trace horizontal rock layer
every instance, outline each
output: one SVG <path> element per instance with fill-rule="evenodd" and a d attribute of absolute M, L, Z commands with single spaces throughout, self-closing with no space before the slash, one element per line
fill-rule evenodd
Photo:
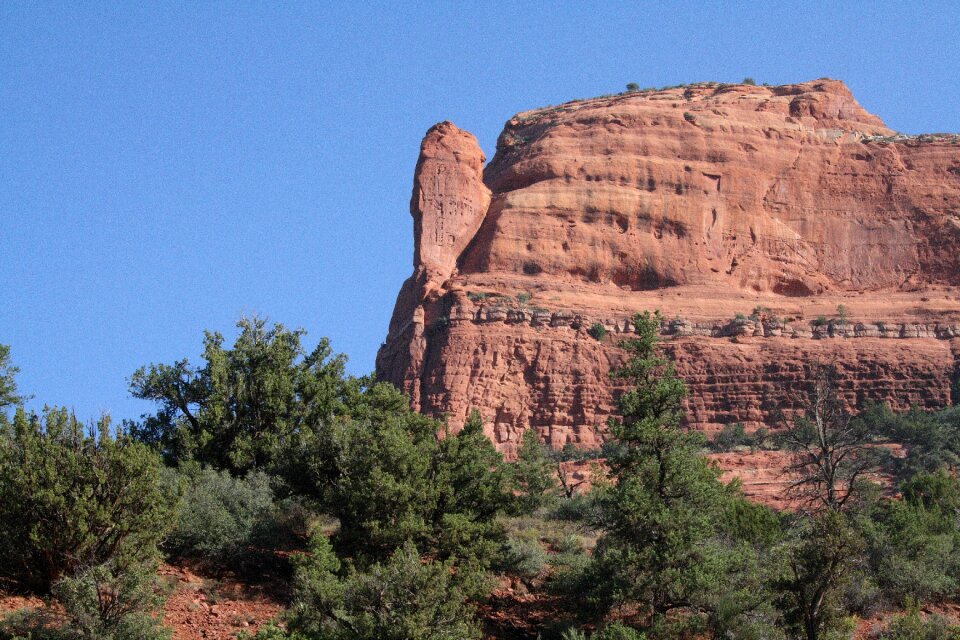
<path fill-rule="evenodd" d="M 634 311 L 662 309 L 666 341 L 690 387 L 689 422 L 706 429 L 734 421 L 773 425 L 805 403 L 811 367 L 820 362 L 838 366 L 844 393 L 853 407 L 867 399 L 934 408 L 948 403 L 958 367 L 960 324 L 960 137 L 947 135 L 909 137 L 896 134 L 859 106 L 842 82 L 820 80 L 781 87 L 706 84 L 593 99 L 519 114 L 507 123 L 493 160 L 480 172 L 484 157 L 474 137 L 445 122 L 429 131 L 421 148 L 411 205 L 415 226 L 414 273 L 401 290 L 387 339 L 378 355 L 377 373 L 410 393 L 416 409 L 447 416 L 456 428 L 474 406 L 482 411 L 495 442 L 510 454 L 525 429 L 534 428 L 551 444 L 597 444 L 617 393 L 608 373 L 623 358 L 616 344 Z M 610 333 L 599 342 L 587 331 L 597 323 Z"/>

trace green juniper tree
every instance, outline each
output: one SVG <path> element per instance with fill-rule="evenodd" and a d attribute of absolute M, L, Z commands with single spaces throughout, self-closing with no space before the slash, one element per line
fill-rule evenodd
<path fill-rule="evenodd" d="M 613 375 L 632 384 L 618 400 L 618 418 L 610 420 L 610 431 L 621 445 L 618 455 L 608 460 L 614 482 L 602 493 L 600 525 L 606 533 L 597 546 L 594 565 L 599 584 L 593 600 L 605 609 L 622 603 L 637 606 L 649 625 L 661 624 L 666 613 L 678 609 L 702 613 L 709 605 L 712 595 L 722 588 L 731 556 L 717 538 L 724 506 L 737 491 L 719 482 L 719 471 L 700 454 L 705 442 L 700 434 L 681 428 L 686 387 L 658 346 L 661 315 L 646 313 L 634 316 L 635 337 L 621 343 L 629 358 Z"/>
<path fill-rule="evenodd" d="M 82 568 L 110 562 L 119 569 L 155 559 L 158 545 L 175 521 L 176 490 L 162 481 L 160 459 L 152 450 L 121 432 L 114 436 L 108 417 L 88 427 L 65 409 L 47 409 L 41 417 L 19 408 L 10 424 L 0 426 L 0 581 L 7 580 L 40 592 L 47 592 L 54 583 Z"/>
<path fill-rule="evenodd" d="M 344 376 L 346 356 L 333 354 L 328 341 L 323 338 L 310 354 L 302 346 L 303 330 L 289 330 L 279 323 L 270 328 L 262 318 L 242 318 L 237 324 L 240 332 L 232 348 L 226 348 L 221 333 L 206 332 L 204 340 L 204 366 L 194 369 L 187 360 L 139 368 L 130 378 L 132 396 L 156 402 L 160 409 L 132 429 L 141 440 L 158 446 L 171 464 L 192 460 L 237 474 L 275 466 L 292 440 L 321 420 L 348 412 L 345 405 L 370 381 Z"/>
<path fill-rule="evenodd" d="M 18 393 L 16 378 L 19 368 L 11 364 L 10 357 L 10 347 L 6 345 L 0 344 L 0 411 L 4 408 L 21 404 L 26 398 Z"/>
<path fill-rule="evenodd" d="M 547 454 L 546 448 L 541 442 L 535 430 L 531 429 L 524 433 L 522 443 L 517 453 L 517 459 L 513 464 L 514 477 L 519 491 L 518 502 L 518 508 L 521 513 L 532 513 L 549 502 L 555 496 L 557 488 L 557 481 L 552 462 Z"/>

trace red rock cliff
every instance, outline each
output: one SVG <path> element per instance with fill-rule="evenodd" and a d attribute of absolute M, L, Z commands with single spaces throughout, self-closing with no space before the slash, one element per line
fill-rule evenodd
<path fill-rule="evenodd" d="M 401 289 L 387 339 L 377 356 L 377 374 L 410 392 L 415 407 L 461 424 L 472 406 L 481 409 L 495 442 L 509 454 L 525 429 L 535 428 L 552 444 L 598 442 L 615 393 L 607 373 L 622 357 L 615 344 L 636 310 L 661 309 L 670 320 L 663 329 L 690 391 L 689 422 L 707 430 L 728 422 L 767 423 L 802 403 L 811 365 L 832 361 L 842 370 L 844 390 L 851 404 L 870 399 L 932 407 L 948 404 L 960 353 L 960 144 L 958 136 L 898 136 L 860 106 L 843 83 L 827 79 L 779 87 L 706 84 L 593 99 L 518 114 L 508 122 L 489 166 L 475 138 L 446 122 L 435 126 L 424 137 L 411 204 L 415 233 L 414 273 Z M 600 342 L 587 333 L 598 322 L 610 333 Z"/>

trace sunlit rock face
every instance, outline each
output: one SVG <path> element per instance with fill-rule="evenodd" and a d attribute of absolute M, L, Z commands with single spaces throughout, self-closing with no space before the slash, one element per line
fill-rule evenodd
<path fill-rule="evenodd" d="M 415 174 L 411 210 L 414 222 L 414 272 L 400 292 L 388 336 L 378 355 L 377 374 L 406 390 L 418 410 L 445 416 L 458 428 L 473 407 L 481 410 L 491 437 L 509 455 L 525 430 L 535 428 L 548 443 L 598 444 L 618 391 L 608 374 L 623 358 L 616 344 L 628 332 L 633 312 L 658 309 L 664 313 L 664 338 L 690 388 L 689 423 L 708 430 L 732 421 L 775 426 L 782 414 L 803 406 L 811 366 L 835 363 L 850 405 L 869 399 L 886 400 L 896 407 L 948 405 L 960 354 L 960 144 L 958 136 L 899 136 L 862 108 L 841 81 L 823 80 L 777 87 L 706 84 L 591 99 L 519 114 L 508 121 L 488 166 L 475 137 L 447 122 L 435 126 L 425 136 Z"/>

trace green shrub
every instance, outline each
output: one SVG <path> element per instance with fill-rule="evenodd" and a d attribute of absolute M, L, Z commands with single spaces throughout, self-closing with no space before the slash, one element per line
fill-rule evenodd
<path fill-rule="evenodd" d="M 525 293 L 518 294 L 516 299 L 519 304 L 523 305 L 529 302 L 532 298 L 534 294 L 527 292 L 523 292 Z"/>
<path fill-rule="evenodd" d="M 920 472 L 932 473 L 942 468 L 954 470 L 960 467 L 960 407 L 953 407 L 930 413 L 915 409 L 902 414 L 895 413 L 885 404 L 867 403 L 862 412 L 860 418 L 868 432 L 889 438 L 904 445 L 907 451 L 907 457 L 893 461 L 898 477 L 908 479 Z"/>
<path fill-rule="evenodd" d="M 310 553 L 298 556 L 293 612 L 289 625 L 291 632 L 332 640 L 467 640 L 481 636 L 465 592 L 459 583 L 464 577 L 453 572 L 451 562 L 424 562 L 413 544 L 408 542 L 399 549 L 385 563 L 376 563 L 363 573 L 352 569 L 344 571 L 326 538 L 316 536 Z"/>
<path fill-rule="evenodd" d="M 716 451 L 724 452 L 729 451 L 738 446 L 752 446 L 753 440 L 751 436 L 746 433 L 743 423 L 725 424 L 720 432 L 716 433 L 711 442 L 711 447 Z"/>
<path fill-rule="evenodd" d="M 174 488 L 163 482 L 159 456 L 147 446 L 134 441 L 122 432 L 113 437 L 108 417 L 88 428 L 65 409 L 46 409 L 42 417 L 19 409 L 11 423 L 0 422 L 0 578 L 44 593 L 61 578 L 72 576 L 78 569 L 108 563 L 120 568 L 152 559 L 157 555 L 157 545 L 172 527 L 177 496 Z"/>
<path fill-rule="evenodd" d="M 598 322 L 590 326 L 587 331 L 590 336 L 599 341 L 602 341 L 607 335 L 608 331 L 604 325 Z"/>
<path fill-rule="evenodd" d="M 956 529 L 956 511 L 942 511 L 913 502 L 912 498 L 907 497 L 902 501 L 883 501 L 873 516 L 873 522 L 867 533 L 871 569 L 887 597 L 901 605 L 913 601 L 927 601 L 953 596 L 960 587 L 960 536 Z"/>
<path fill-rule="evenodd" d="M 646 635 L 635 630 L 620 623 L 614 623 L 605 627 L 591 636 L 591 640 L 646 640 Z"/>
<path fill-rule="evenodd" d="M 839 324 L 844 325 L 848 324 L 849 320 L 849 310 L 847 306 L 843 304 L 839 304 L 837 307 L 838 321 Z"/>
<path fill-rule="evenodd" d="M 122 569 L 109 565 L 100 565 L 86 570 L 75 577 L 65 578 L 55 585 L 54 594 L 63 605 L 71 621 L 71 627 L 80 631 L 82 637 L 103 640 L 145 640 L 170 638 L 170 630 L 160 626 L 155 616 L 162 603 L 157 594 L 156 573 L 154 565 L 133 565 Z"/>
<path fill-rule="evenodd" d="M 536 577 L 542 573 L 547 563 L 547 555 L 542 545 L 534 536 L 510 536 L 502 546 L 497 564 L 497 568 L 501 571 L 527 579 Z"/>
<path fill-rule="evenodd" d="M 537 262 L 531 261 L 525 261 L 522 267 L 522 272 L 527 275 L 537 275 L 541 273 L 543 269 Z"/>
<path fill-rule="evenodd" d="M 745 77 L 742 82 L 742 84 L 747 85 L 755 86 L 757 84 L 755 80 L 751 77 Z"/>
<path fill-rule="evenodd" d="M 242 478 L 235 478 L 226 472 L 209 469 L 195 469 L 185 473 L 172 472 L 185 487 L 182 506 L 176 527 L 163 545 L 168 552 L 175 556 L 191 557 L 223 564 L 237 563 L 244 554 L 253 553 L 250 548 L 262 544 L 272 548 L 280 531 L 277 520 L 280 516 L 280 507 L 275 504 L 270 477 L 261 472 L 253 472 Z"/>
<path fill-rule="evenodd" d="M 579 629 L 575 628 L 571 628 L 564 630 L 560 637 L 560 640 L 646 640 L 647 635 L 636 630 L 621 623 L 617 622 L 606 626 L 591 635 Z"/>
<path fill-rule="evenodd" d="M 581 493 L 558 501 L 554 508 L 549 512 L 548 517 L 556 520 L 576 522 L 592 522 L 597 516 L 599 507 L 597 503 L 596 496 L 592 493 Z"/>
<path fill-rule="evenodd" d="M 578 554 L 584 552 L 584 543 L 581 536 L 573 534 L 568 534 L 557 540 L 553 545 L 554 550 L 559 554 Z"/>
<path fill-rule="evenodd" d="M 172 632 L 158 622 L 158 610 L 163 601 L 157 594 L 157 578 L 154 564 L 129 565 L 121 569 L 111 564 L 104 564 L 84 570 L 76 576 L 62 579 L 53 588 L 54 595 L 62 606 L 62 612 L 53 613 L 47 608 L 17 612 L 0 621 L 0 640 L 168 640 Z"/>
<path fill-rule="evenodd" d="M 539 437 L 533 428 L 524 432 L 522 443 L 517 453 L 517 460 L 511 465 L 517 494 L 517 513 L 529 514 L 550 503 L 556 497 L 557 481 L 551 460 L 548 457 L 546 448 L 540 441 Z"/>
<path fill-rule="evenodd" d="M 77 633 L 66 627 L 67 621 L 64 616 L 55 614 L 46 607 L 40 607 L 35 609 L 25 608 L 17 610 L 6 615 L 0 620 L 0 640 L 81 640 Z"/>
<path fill-rule="evenodd" d="M 590 606 L 584 600 L 585 595 L 589 593 L 595 580 L 603 578 L 594 574 L 590 556 L 581 549 L 581 551 L 558 554 L 550 557 L 551 572 L 546 587 L 549 592 L 571 598 L 586 609 Z"/>
<path fill-rule="evenodd" d="M 627 83 L 626 88 L 627 92 L 636 92 L 640 91 L 640 86 L 639 84 L 634 82 L 629 82 L 631 83 Z"/>
<path fill-rule="evenodd" d="M 378 399 L 369 401 L 381 407 L 358 410 L 356 419 L 324 422 L 304 448 L 291 453 L 303 459 L 291 461 L 291 482 L 298 481 L 304 493 L 321 504 L 322 510 L 339 520 L 340 526 L 333 540 L 339 552 L 362 564 L 384 560 L 407 541 L 413 541 L 422 552 L 484 563 L 489 562 L 503 538 L 503 528 L 496 518 L 514 505 L 509 469 L 483 430 L 482 418 L 475 412 L 460 431 L 439 436 L 440 423 L 410 411 L 407 398 L 390 385 L 376 385 Z"/>
<path fill-rule="evenodd" d="M 960 639 L 960 627 L 951 626 L 947 620 L 940 616 L 936 615 L 929 616 L 925 619 L 921 617 L 917 609 L 913 608 L 908 614 L 898 617 L 885 632 L 880 635 L 880 640 L 956 640 Z"/>

